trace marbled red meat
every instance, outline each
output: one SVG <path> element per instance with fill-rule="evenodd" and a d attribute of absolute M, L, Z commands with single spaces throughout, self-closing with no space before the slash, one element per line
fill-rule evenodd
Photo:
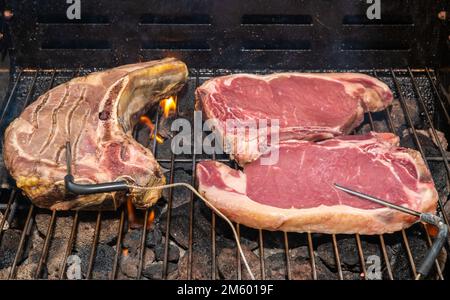
<path fill-rule="evenodd" d="M 230 154 L 242 165 L 258 158 L 261 154 L 260 148 L 265 139 L 256 140 L 249 138 L 241 139 L 226 131 L 226 120 L 233 120 L 243 122 L 254 120 L 279 120 L 281 141 L 293 139 L 310 140 L 320 140 L 348 133 L 361 123 L 363 119 L 364 112 L 382 110 L 392 102 L 393 97 L 391 92 L 387 86 L 379 80 L 363 74 L 343 73 L 316 74 L 311 73 L 282 73 L 262 76 L 247 74 L 240 74 L 214 78 L 206 82 L 196 90 L 197 109 L 202 109 L 207 118 L 217 120 L 217 133 L 231 145 Z M 258 143 L 256 147 L 248 144 Z"/>
<path fill-rule="evenodd" d="M 22 114 L 11 123 L 5 132 L 4 149 L 4 161 L 17 185 L 37 206 L 59 210 L 78 209 L 115 209 L 126 200 L 124 193 L 118 192 L 76 196 L 67 194 L 64 185 L 64 177 L 67 173 L 65 144 L 69 141 L 71 145 L 72 161 L 72 172 L 76 182 L 90 184 L 124 180 L 130 183 L 145 186 L 152 186 L 165 184 L 165 177 L 151 151 L 133 139 L 131 132 L 139 116 L 162 99 L 175 94 L 181 89 L 187 79 L 188 72 L 185 64 L 173 57 L 160 60 L 127 65 L 73 79 L 52 89 L 41 96 L 24 110 Z M 150 207 L 161 197 L 161 190 L 135 191 L 129 197 L 137 207 Z"/>
<path fill-rule="evenodd" d="M 257 160 L 244 166 L 243 171 L 236 170 L 218 162 L 211 161 L 199 163 L 197 169 L 199 191 L 215 206 L 234 221 L 252 227 L 265 229 L 304 232 L 380 234 L 395 231 L 408 227 L 418 219 L 350 195 L 335 188 L 332 184 L 337 183 L 354 189 L 418 211 L 431 212 L 435 210 L 437 202 L 437 194 L 430 174 L 418 152 L 414 150 L 398 147 L 398 137 L 389 133 L 371 133 L 363 136 L 343 136 L 319 142 L 291 141 L 279 145 L 279 162 L 273 165 L 263 165 Z"/>

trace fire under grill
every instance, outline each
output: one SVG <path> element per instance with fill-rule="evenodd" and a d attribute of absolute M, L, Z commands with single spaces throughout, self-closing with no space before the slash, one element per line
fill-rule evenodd
<path fill-rule="evenodd" d="M 181 188 L 168 189 L 154 208 L 138 213 L 143 221 L 141 228 L 131 228 L 127 218 L 126 204 L 116 212 L 58 212 L 39 209 L 22 196 L 20 191 L 9 185 L 3 168 L 0 198 L 0 278 L 95 279 L 248 279 L 249 275 L 243 266 L 230 227 L 189 191 Z M 433 232 L 421 224 L 415 224 L 412 228 L 393 234 L 374 236 L 273 232 L 252 229 L 234 223 L 251 268 L 258 279 L 374 279 L 380 270 L 382 279 L 413 279 L 417 274 L 416 270 L 431 244 Z M 440 210 L 450 211 L 448 200 L 450 171 L 446 142 L 440 138 L 440 131 L 448 134 L 446 126 L 450 121 L 448 112 L 450 101 L 442 91 L 433 69 L 412 69 L 348 70 L 367 74 L 377 77 L 388 84 L 394 93 L 395 99 L 393 106 L 382 112 L 366 114 L 365 122 L 354 132 L 359 134 L 372 130 L 382 132 L 393 132 L 401 137 L 402 145 L 418 150 L 424 157 L 433 175 L 440 197 Z M 195 168 L 197 162 L 210 159 L 224 161 L 237 168 L 236 164 L 225 155 L 210 156 L 191 154 L 174 155 L 170 149 L 170 120 L 162 118 L 160 108 L 147 114 L 156 127 L 156 131 L 166 138 L 162 144 L 149 137 L 149 128 L 138 124 L 135 130 L 135 138 L 153 151 L 158 161 L 166 171 L 167 182 L 183 182 L 194 184 L 196 179 Z M 0 128 L 3 132 L 9 122 L 21 112 L 25 106 L 47 90 L 73 77 L 83 75 L 96 70 L 90 69 L 67 70 L 63 69 L 48 70 L 24 69 L 14 73 L 9 96 L 5 99 L 1 112 Z M 241 70 L 221 70 L 191 69 L 187 85 L 178 96 L 177 116 L 194 121 L 194 89 L 210 77 L 245 71 Z M 445 248 L 436 261 L 430 279 L 446 279 L 449 267 Z M 266 73 L 266 71 L 245 70 L 254 73 Z M 337 70 L 320 70 L 330 73 Z"/>

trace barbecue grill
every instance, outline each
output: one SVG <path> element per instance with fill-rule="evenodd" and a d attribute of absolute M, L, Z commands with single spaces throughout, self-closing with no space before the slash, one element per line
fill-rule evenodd
<path fill-rule="evenodd" d="M 81 0 L 81 19 L 67 19 L 69 5 L 62 1 L 7 1 L 14 15 L 2 25 L 3 37 L 11 37 L 11 73 L 8 94 L 1 104 L 0 127 L 1 132 L 26 106 L 47 90 L 74 77 L 117 65 L 171 56 L 179 58 L 191 68 L 187 86 L 178 96 L 177 116 L 193 121 L 195 88 L 211 77 L 234 73 L 248 72 L 261 74 L 282 71 L 319 72 L 360 72 L 377 77 L 389 85 L 395 96 L 395 105 L 382 112 L 366 114 L 365 122 L 354 132 L 389 131 L 401 135 L 424 157 L 433 175 L 439 177 L 440 213 L 450 209 L 448 202 L 450 167 L 444 143 L 439 137 L 439 131 L 450 137 L 448 54 L 449 48 L 448 1 L 381 1 L 381 19 L 368 19 L 367 12 L 372 4 L 355 0 L 327 1 L 323 0 L 177 1 L 93 1 Z M 37 208 L 24 198 L 8 177 L 7 172 L 1 164 L 0 219 L 0 278 L 104 279 L 147 278 L 178 279 L 245 279 L 249 277 L 241 262 L 236 245 L 226 224 L 189 192 L 169 188 L 154 209 L 142 211 L 143 226 L 139 229 L 129 228 L 125 206 L 114 212 L 51 212 Z M 235 224 L 252 269 L 258 279 L 411 279 L 417 276 L 416 268 L 432 243 L 431 231 L 420 223 L 400 232 L 378 236 L 303 234 L 256 230 Z M 138 125 L 135 129 L 135 138 L 151 149 L 166 172 L 167 182 L 196 183 L 195 167 L 197 162 L 208 159 L 224 161 L 237 168 L 236 164 L 224 155 L 175 155 L 170 152 L 170 136 L 162 144 L 148 137 L 148 128 Z M 430 279 L 445 279 L 450 268 L 445 250 L 438 256 Z M 169 131 L 159 108 L 147 113 L 158 131 Z M 424 130 L 435 144 L 426 143 Z"/>

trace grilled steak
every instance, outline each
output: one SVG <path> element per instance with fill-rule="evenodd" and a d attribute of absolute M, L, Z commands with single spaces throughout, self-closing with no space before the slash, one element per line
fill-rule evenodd
<path fill-rule="evenodd" d="M 362 122 L 365 111 L 378 111 L 383 109 L 391 103 L 393 98 L 392 93 L 386 85 L 378 80 L 367 75 L 347 73 L 325 74 L 280 73 L 271 75 L 261 76 L 246 74 L 233 75 L 215 78 L 206 82 L 196 90 L 197 109 L 201 109 L 207 118 L 215 120 L 216 132 L 225 144 L 227 150 L 241 165 L 258 158 L 263 150 L 267 140 L 265 135 L 260 136 L 256 139 L 247 135 L 244 139 L 237 136 L 236 132 L 226 128 L 226 120 L 233 120 L 244 123 L 253 120 L 279 120 L 280 132 L 280 140 L 298 139 L 305 140 L 320 140 L 348 133 Z"/>
<path fill-rule="evenodd" d="M 128 65 L 78 78 L 56 87 L 39 97 L 36 101 L 26 108 L 22 114 L 10 124 L 5 133 L 4 148 L 4 156 L 5 164 L 19 187 L 37 206 L 61 210 L 86 208 L 109 209 L 117 207 L 124 198 L 122 193 L 107 193 L 82 196 L 66 195 L 63 178 L 66 174 L 65 147 L 66 142 L 70 141 L 72 149 L 72 172 L 76 182 L 89 184 L 123 180 L 140 185 L 149 186 L 163 184 L 165 179 L 152 153 L 133 139 L 131 132 L 140 115 L 163 98 L 172 95 L 180 90 L 187 78 L 187 69 L 185 64 L 175 59 L 170 58 L 161 60 Z M 131 195 L 133 203 L 138 207 L 149 207 L 160 197 L 161 191 L 149 191 L 147 192 L 135 192 Z"/>
<path fill-rule="evenodd" d="M 335 188 L 333 184 L 338 183 L 403 206 L 423 212 L 431 212 L 435 210 L 438 197 L 430 174 L 418 152 L 411 149 L 398 147 L 398 137 L 389 133 L 371 133 L 364 136 L 343 136 L 319 142 L 293 141 L 279 145 L 279 162 L 272 166 L 261 165 L 258 160 L 246 165 L 242 171 L 233 169 L 224 164 L 213 161 L 202 162 L 197 165 L 198 189 L 215 206 L 232 220 L 250 227 L 275 230 L 302 232 L 378 234 L 397 231 L 407 227 L 418 220 L 408 215 L 350 195 Z"/>

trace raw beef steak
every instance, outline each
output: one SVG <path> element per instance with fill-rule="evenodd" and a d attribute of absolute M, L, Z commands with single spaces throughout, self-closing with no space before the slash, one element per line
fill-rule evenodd
<path fill-rule="evenodd" d="M 267 135 L 263 134 L 257 137 L 248 135 L 243 138 L 238 136 L 231 128 L 227 128 L 226 121 L 243 122 L 279 119 L 280 133 L 280 141 L 295 139 L 315 141 L 349 133 L 362 122 L 364 113 L 368 111 L 374 112 L 382 110 L 392 103 L 393 96 L 387 85 L 376 79 L 363 74 L 341 73 L 318 74 L 312 73 L 280 73 L 271 75 L 262 76 L 247 74 L 240 74 L 214 78 L 206 82 L 196 90 L 196 108 L 201 109 L 206 117 L 215 121 L 216 132 L 224 144 L 226 151 L 242 165 L 258 158 L 267 144 Z"/>
<path fill-rule="evenodd" d="M 409 208 L 424 212 L 433 212 L 436 208 L 438 196 L 430 174 L 418 152 L 411 149 L 398 147 L 398 137 L 389 133 L 371 133 L 364 136 L 343 136 L 319 142 L 295 141 L 279 145 L 279 162 L 271 166 L 261 165 L 258 160 L 246 165 L 243 171 L 233 169 L 224 164 L 213 161 L 202 162 L 197 165 L 198 189 L 212 204 L 231 219 L 241 224 L 255 228 L 300 232 L 380 234 L 397 231 L 409 226 L 417 220 L 413 217 L 348 194 L 335 188 L 333 184 L 337 183 Z"/>
<path fill-rule="evenodd" d="M 141 115 L 160 100 L 178 92 L 188 77 L 186 64 L 172 58 L 160 60 L 128 65 L 78 78 L 56 87 L 41 96 L 24 110 L 22 114 L 10 124 L 5 133 L 4 148 L 4 156 L 5 164 L 19 187 L 37 206 L 61 210 L 86 208 L 107 209 L 116 208 L 124 198 L 124 193 L 108 193 L 80 196 L 67 195 L 64 186 L 64 177 L 67 173 L 65 143 L 70 140 L 72 157 L 72 172 L 76 182 L 89 184 L 125 180 L 131 183 L 147 186 L 164 184 L 165 178 L 151 152 L 132 138 L 131 131 Z M 159 191 L 135 192 L 131 195 L 133 203 L 138 207 L 148 207 L 158 200 L 162 193 Z"/>

